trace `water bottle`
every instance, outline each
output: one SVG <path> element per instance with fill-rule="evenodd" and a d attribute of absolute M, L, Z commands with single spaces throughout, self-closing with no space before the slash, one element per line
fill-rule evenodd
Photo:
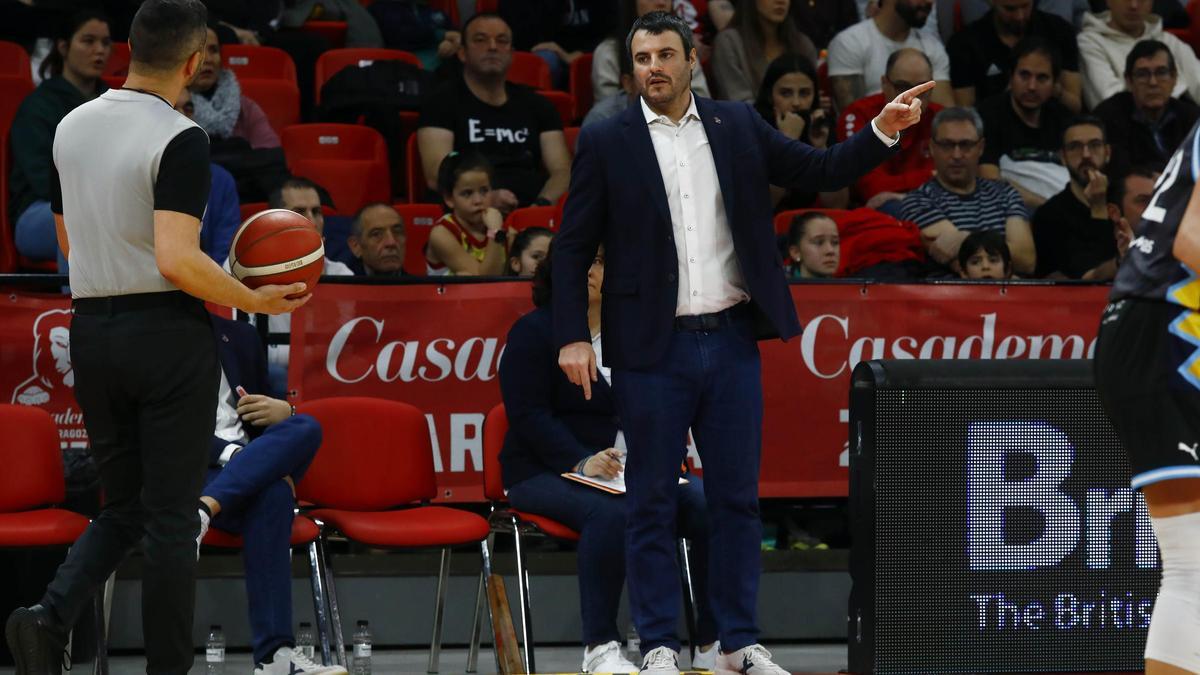
<path fill-rule="evenodd" d="M 634 659 L 640 659 L 640 638 L 636 630 L 636 627 L 631 623 L 628 630 L 626 649 L 627 654 L 633 655 Z"/>
<path fill-rule="evenodd" d="M 311 660 L 315 658 L 315 641 L 313 629 L 309 622 L 301 622 L 297 631 L 295 645 L 296 651 Z"/>
<path fill-rule="evenodd" d="M 206 642 L 206 675 L 224 675 L 225 655 L 226 640 L 220 625 L 211 625 Z"/>
<path fill-rule="evenodd" d="M 353 644 L 352 675 L 371 675 L 372 634 L 367 620 L 359 620 L 353 638 Z"/>

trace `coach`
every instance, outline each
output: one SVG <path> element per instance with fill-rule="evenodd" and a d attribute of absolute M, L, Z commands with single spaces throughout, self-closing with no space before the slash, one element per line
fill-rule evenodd
<path fill-rule="evenodd" d="M 712 534 L 711 591 L 722 651 L 715 669 L 756 675 L 784 673 L 757 642 L 756 608 L 761 530 L 757 495 L 763 399 L 757 338 L 796 336 L 800 329 L 775 244 L 768 184 L 825 192 L 845 187 L 895 153 L 901 131 L 920 120 L 919 94 L 935 85 L 930 81 L 901 94 L 872 121 L 871 128 L 824 152 L 791 140 L 770 127 L 748 104 L 707 100 L 690 93 L 690 74 L 696 59 L 688 26 L 670 14 L 655 11 L 637 19 L 627 38 L 641 100 L 619 116 L 584 129 L 578 141 L 562 228 L 554 243 L 554 336 L 562 369 L 588 396 L 597 373 L 587 320 L 586 274 L 599 244 L 605 246 L 607 270 L 603 286 L 602 344 L 629 450 L 626 474 L 630 514 L 626 540 L 630 602 L 643 653 L 642 674 L 677 674 L 679 642 L 675 634 L 680 597 L 674 546 L 675 500 L 671 497 L 684 451 L 682 441 L 691 427 L 703 463 Z"/>
<path fill-rule="evenodd" d="M 202 300 L 255 312 L 276 313 L 293 310 L 308 299 L 286 300 L 284 296 L 304 292 L 304 284 L 248 289 L 224 272 L 199 247 L 199 229 L 210 186 L 208 140 L 201 128 L 173 109 L 174 101 L 202 64 L 207 16 L 201 0 L 147 0 L 137 11 L 130 30 L 131 64 L 124 88 L 111 90 L 72 111 L 59 123 L 54 141 L 50 196 L 61 248 L 69 260 L 74 314 L 71 325 L 71 353 L 76 379 L 75 392 L 100 471 L 105 500 L 103 510 L 73 546 L 38 606 L 14 610 L 6 626 L 6 638 L 15 656 L 18 675 L 58 674 L 68 633 L 84 605 L 135 545 L 144 540 L 142 615 L 148 674 L 184 675 L 193 663 L 192 629 L 199 499 L 212 439 L 220 373 L 211 325 Z"/>

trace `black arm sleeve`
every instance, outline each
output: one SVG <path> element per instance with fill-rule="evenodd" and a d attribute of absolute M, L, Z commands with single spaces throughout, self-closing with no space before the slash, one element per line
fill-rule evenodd
<path fill-rule="evenodd" d="M 51 210 L 53 214 L 63 215 L 63 202 L 60 178 L 56 166 L 52 160 L 49 164 L 49 190 Z"/>
<path fill-rule="evenodd" d="M 192 127 L 175 136 L 167 145 L 160 160 L 154 191 L 154 210 L 174 211 L 202 218 L 207 203 L 211 184 L 208 138 L 200 127 Z"/>

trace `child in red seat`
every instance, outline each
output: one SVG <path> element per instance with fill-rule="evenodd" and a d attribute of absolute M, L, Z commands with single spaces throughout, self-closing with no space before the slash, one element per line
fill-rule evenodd
<path fill-rule="evenodd" d="M 451 152 L 443 161 L 438 171 L 438 187 L 449 213 L 443 216 L 432 229 L 425 253 L 428 276 L 457 275 L 499 276 L 503 274 L 508 257 L 506 244 L 509 234 L 503 227 L 503 216 L 491 203 L 490 195 L 493 171 L 489 162 L 480 154 Z"/>

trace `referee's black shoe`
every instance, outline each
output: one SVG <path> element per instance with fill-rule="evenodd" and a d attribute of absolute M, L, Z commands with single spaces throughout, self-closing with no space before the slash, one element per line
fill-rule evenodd
<path fill-rule="evenodd" d="M 56 628 L 49 610 L 40 604 L 27 608 L 17 608 L 8 618 L 5 631 L 7 643 L 14 657 L 16 666 L 16 675 L 61 675 L 64 663 L 69 657 L 66 652 L 67 636 Z"/>

